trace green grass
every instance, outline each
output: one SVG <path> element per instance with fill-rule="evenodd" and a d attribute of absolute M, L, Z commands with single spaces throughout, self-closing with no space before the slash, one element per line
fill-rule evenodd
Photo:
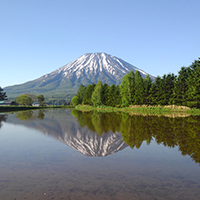
<path fill-rule="evenodd" d="M 94 111 L 94 110 L 102 112 L 127 112 L 132 115 L 157 115 L 157 116 L 161 115 L 173 117 L 180 116 L 185 117 L 183 116 L 196 115 L 200 115 L 200 109 L 192 109 L 188 107 L 178 106 L 170 105 L 172 106 L 147 106 L 143 105 L 141 106 L 132 106 L 120 108 L 103 106 L 95 107 L 84 105 L 79 105 L 75 107 L 77 110 L 86 111 Z"/>

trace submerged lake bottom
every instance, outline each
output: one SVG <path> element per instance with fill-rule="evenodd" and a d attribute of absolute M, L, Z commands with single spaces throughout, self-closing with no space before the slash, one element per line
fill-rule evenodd
<path fill-rule="evenodd" d="M 9 200 L 20 200 L 27 199 L 31 200 L 62 199 L 107 199 L 111 200 L 132 199 L 182 199 L 200 199 L 200 176 L 198 159 L 194 160 L 191 156 L 195 153 L 196 149 L 191 154 L 183 153 L 182 146 L 174 145 L 170 146 L 172 138 L 168 138 L 162 142 L 158 142 L 159 135 L 151 135 L 150 142 L 146 139 L 142 139 L 144 132 L 137 131 L 132 133 L 131 137 L 128 142 L 126 132 L 120 133 L 120 128 L 112 131 L 102 122 L 99 126 L 95 125 L 95 120 L 97 116 L 89 121 L 89 116 L 82 116 L 82 113 L 72 115 L 70 110 L 55 109 L 53 110 L 44 110 L 42 115 L 37 111 L 31 111 L 32 115 L 25 117 L 28 113 L 18 112 L 5 115 L 0 125 L 0 199 Z M 187 129 L 187 123 L 182 121 L 180 122 Z M 101 122 L 102 118 L 98 116 L 97 122 Z M 104 130 L 99 132 L 101 124 Z M 154 132 L 159 127 L 154 127 Z M 83 119 L 87 119 L 85 123 L 83 123 Z M 92 123 L 92 127 L 86 125 Z M 138 123 L 137 118 L 133 120 Z M 105 119 L 108 116 L 101 116 Z M 200 134 L 197 130 L 196 135 Z M 134 146 L 140 142 L 140 145 Z M 180 144 L 179 140 L 176 144 Z M 195 124 L 193 119 L 192 123 Z"/>

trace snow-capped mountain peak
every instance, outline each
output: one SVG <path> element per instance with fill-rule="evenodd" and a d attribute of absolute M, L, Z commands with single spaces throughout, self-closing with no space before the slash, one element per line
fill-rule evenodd
<path fill-rule="evenodd" d="M 93 75 L 100 76 L 101 73 L 105 73 L 112 78 L 117 80 L 121 78 L 131 70 L 136 71 L 136 70 L 140 71 L 141 74 L 144 78 L 147 74 L 147 73 L 124 61 L 114 56 L 104 53 L 87 53 L 66 65 L 52 72 L 50 75 L 54 75 L 56 74 L 63 73 L 63 77 L 67 77 L 71 75 L 71 73 L 75 74 L 78 80 L 81 76 L 86 75 L 86 76 Z"/>
<path fill-rule="evenodd" d="M 122 82 L 122 77 L 132 70 L 135 72 L 137 69 L 141 74 L 144 79 L 147 73 L 140 69 L 128 63 L 121 59 L 111 55 L 104 53 L 88 53 L 81 56 L 68 64 L 61 67 L 54 71 L 39 78 L 25 83 L 4 88 L 7 94 L 11 97 L 15 97 L 25 93 L 41 94 L 41 93 L 48 96 L 56 94 L 69 93 L 76 93 L 80 85 L 86 85 L 96 83 L 100 80 L 102 84 L 106 83 L 109 85 L 116 84 L 114 85 L 118 85 Z M 150 75 L 151 78 L 154 79 L 154 77 Z"/>

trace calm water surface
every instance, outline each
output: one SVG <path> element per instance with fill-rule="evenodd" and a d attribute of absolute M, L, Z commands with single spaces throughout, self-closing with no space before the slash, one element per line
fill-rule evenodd
<path fill-rule="evenodd" d="M 185 199 L 200 200 L 200 117 L 182 117 L 176 118 L 144 116 L 129 116 L 128 114 L 100 113 L 93 112 L 83 113 L 73 110 L 53 109 L 55 110 L 32 111 L 18 112 L 10 114 L 0 114 L 0 199 L 5 200 L 22 200 L 27 199 L 31 200 L 62 199 L 93 199 L 97 200 L 102 199 L 111 199 L 115 200 L 128 199 L 169 199 Z"/>

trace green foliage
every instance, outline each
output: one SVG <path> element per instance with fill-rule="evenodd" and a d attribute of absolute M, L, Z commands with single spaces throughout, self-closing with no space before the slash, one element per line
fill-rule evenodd
<path fill-rule="evenodd" d="M 173 74 L 169 74 L 167 75 L 163 75 L 162 79 L 160 76 L 156 77 L 155 82 L 153 82 L 149 91 L 149 95 L 147 98 L 150 105 L 165 105 L 172 104 L 170 103 L 174 101 L 172 100 L 173 96 L 174 88 L 174 83 L 175 77 Z"/>
<path fill-rule="evenodd" d="M 82 104 L 84 96 L 86 91 L 86 87 L 82 85 L 80 85 L 78 91 L 77 90 L 77 95 L 79 99 L 79 103 Z"/>
<path fill-rule="evenodd" d="M 31 98 L 33 102 L 37 102 L 38 100 L 38 96 L 34 94 L 30 93 L 28 93 L 24 94 Z"/>
<path fill-rule="evenodd" d="M 178 77 L 176 77 L 174 87 L 173 100 L 173 104 L 182 106 L 181 105 L 185 106 L 186 105 L 186 101 L 187 97 L 186 98 L 186 93 L 188 89 L 187 79 L 190 73 L 190 68 L 182 67 L 180 71 L 178 73 Z"/>
<path fill-rule="evenodd" d="M 158 75 L 153 83 L 149 75 L 147 75 L 145 79 L 143 79 L 139 71 L 135 72 L 131 71 L 122 78 L 122 82 L 120 86 L 116 86 L 114 85 L 110 86 L 106 84 L 102 85 L 99 81 L 95 88 L 95 84 L 86 86 L 80 86 L 79 90 L 77 94 L 82 100 L 82 104 L 87 105 L 101 106 L 122 107 L 128 107 L 131 105 L 160 105 L 162 106 L 167 105 L 190 106 L 188 107 L 200 108 L 200 59 L 194 61 L 190 67 L 182 67 L 177 77 L 176 75 L 170 73 L 161 77 Z"/>
<path fill-rule="evenodd" d="M 187 94 L 187 101 L 188 99 L 187 105 L 193 107 L 200 108 L 200 57 L 199 60 L 195 60 L 190 67 L 190 73 L 187 80 L 188 87 Z"/>
<path fill-rule="evenodd" d="M 44 101 L 45 99 L 43 95 L 41 94 L 37 97 L 41 107 L 42 106 L 44 105 Z"/>
<path fill-rule="evenodd" d="M 148 99 L 149 93 L 150 95 L 150 90 L 152 83 L 151 79 L 149 75 L 148 74 L 144 80 L 143 79 L 144 93 L 144 103 L 145 105 L 149 105 L 150 103 Z"/>
<path fill-rule="evenodd" d="M 78 96 L 74 96 L 71 100 L 72 104 L 73 102 L 73 106 L 74 106 L 78 105 L 80 101 L 79 102 L 79 97 Z"/>
<path fill-rule="evenodd" d="M 109 94 L 110 88 L 110 86 L 108 84 L 104 83 L 104 85 L 102 87 L 102 104 L 105 105 L 109 105 L 110 95 L 109 96 L 110 92 Z"/>
<path fill-rule="evenodd" d="M 96 106 L 101 106 L 102 104 L 102 85 L 101 81 L 97 81 L 99 82 L 97 83 L 92 94 L 92 99 L 91 97 L 93 105 Z"/>
<path fill-rule="evenodd" d="M 134 88 L 135 84 L 134 77 L 134 73 L 135 72 L 131 71 L 129 73 L 125 75 L 122 79 L 122 82 L 120 86 L 121 103 L 121 106 L 124 107 L 128 106 L 133 103 L 134 97 Z"/>
<path fill-rule="evenodd" d="M 16 98 L 16 102 L 19 104 L 24 105 L 32 105 L 33 101 L 32 99 L 25 94 L 24 95 L 20 95 L 20 96 Z"/>
<path fill-rule="evenodd" d="M 144 104 L 144 82 L 142 77 L 140 73 L 138 72 L 140 71 L 136 71 L 135 74 L 135 86 L 134 99 L 133 103 L 136 105 L 140 105 Z"/>
<path fill-rule="evenodd" d="M 0 86 L 0 101 L 7 100 L 6 92 L 4 92 L 4 91 Z"/>
<path fill-rule="evenodd" d="M 92 94 L 93 92 L 96 85 L 96 84 L 93 83 L 92 85 L 88 85 L 86 89 L 85 94 L 83 100 L 83 104 L 86 105 L 92 105 L 92 98 L 91 100 Z"/>

